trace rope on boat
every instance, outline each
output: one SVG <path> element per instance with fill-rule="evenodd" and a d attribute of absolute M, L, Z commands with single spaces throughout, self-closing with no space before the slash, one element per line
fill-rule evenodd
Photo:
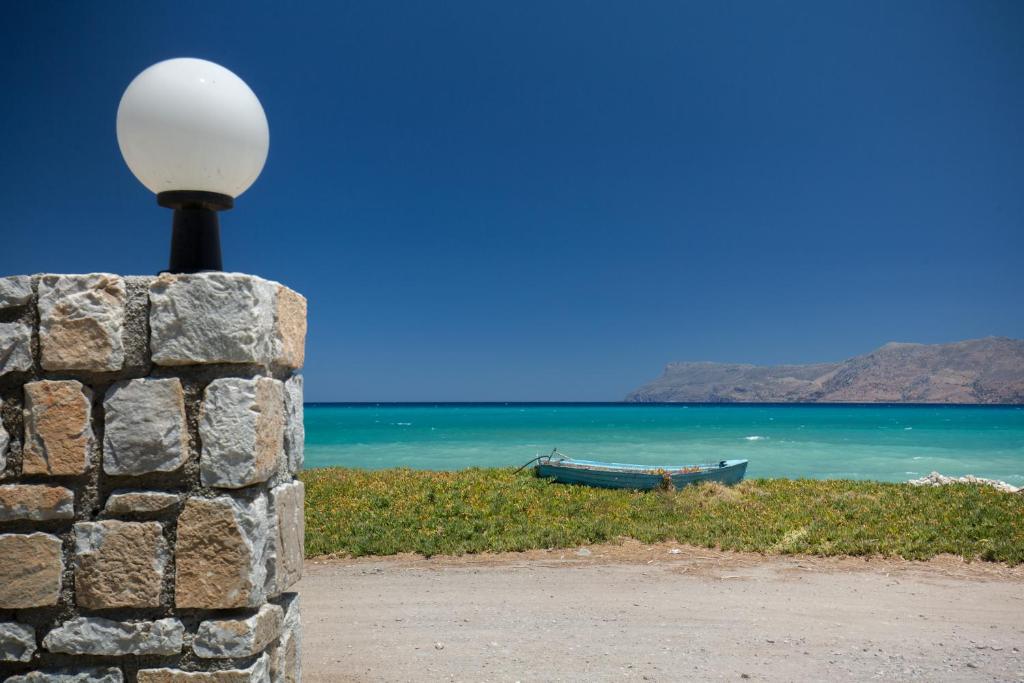
<path fill-rule="evenodd" d="M 515 470 L 513 474 L 517 474 L 524 469 L 530 465 L 541 460 L 547 459 L 548 460 L 552 459 L 556 455 L 561 455 L 556 448 L 552 450 L 551 454 L 544 455 L 540 455 L 530 460 Z"/>

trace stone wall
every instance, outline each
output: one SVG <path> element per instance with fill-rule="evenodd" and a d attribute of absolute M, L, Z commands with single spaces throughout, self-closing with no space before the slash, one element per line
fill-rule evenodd
<path fill-rule="evenodd" d="M 299 681 L 300 633 L 298 595 L 289 590 L 302 575 L 304 485 L 295 479 L 303 462 L 302 375 L 306 321 L 306 299 L 279 284 L 248 275 L 227 273 L 128 278 L 101 273 L 84 275 L 43 275 L 0 278 L 0 679 L 10 683 Z"/>

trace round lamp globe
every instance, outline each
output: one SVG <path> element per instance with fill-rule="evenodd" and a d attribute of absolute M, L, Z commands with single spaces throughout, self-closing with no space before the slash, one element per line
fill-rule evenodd
<path fill-rule="evenodd" d="M 269 131 L 265 113 L 257 97 L 244 81 L 227 69 L 215 63 L 195 58 L 176 58 L 157 63 L 143 71 L 129 84 L 120 101 L 116 124 L 119 147 L 128 166 L 141 183 L 154 193 L 177 191 L 199 191 L 237 197 L 250 187 L 263 168 L 269 150 Z"/>

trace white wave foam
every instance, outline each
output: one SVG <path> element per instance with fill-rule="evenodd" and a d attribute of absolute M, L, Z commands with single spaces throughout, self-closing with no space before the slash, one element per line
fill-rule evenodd
<path fill-rule="evenodd" d="M 752 435 L 744 437 L 745 440 L 750 441 L 757 441 L 768 440 L 768 436 L 756 435 Z"/>

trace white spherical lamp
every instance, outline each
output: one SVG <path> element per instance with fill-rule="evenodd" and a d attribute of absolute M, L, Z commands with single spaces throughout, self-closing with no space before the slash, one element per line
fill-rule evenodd
<path fill-rule="evenodd" d="M 129 168 L 142 184 L 157 195 L 158 204 L 175 210 L 170 272 L 193 272 L 221 269 L 219 230 L 216 211 L 232 208 L 234 199 L 247 190 L 257 178 L 265 163 L 269 147 L 269 132 L 266 116 L 256 95 L 238 76 L 216 63 L 194 58 L 178 58 L 159 62 L 140 73 L 126 88 L 117 112 L 117 136 L 120 149 Z"/>

